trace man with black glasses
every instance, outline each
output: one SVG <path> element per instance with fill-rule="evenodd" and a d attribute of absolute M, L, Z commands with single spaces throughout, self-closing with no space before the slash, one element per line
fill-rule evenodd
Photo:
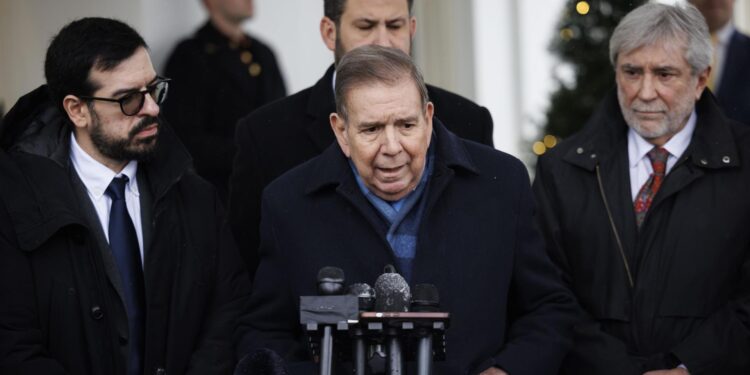
<path fill-rule="evenodd" d="M 0 136 L 0 145 L 14 167 L 4 169 L 1 195 L 7 210 L 0 237 L 0 374 L 224 374 L 232 372 L 234 362 L 232 334 L 249 292 L 248 280 L 228 231 L 222 224 L 223 213 L 215 189 L 192 171 L 190 158 L 169 127 L 159 119 L 160 106 L 168 95 L 169 79 L 157 76 L 144 41 L 129 25 L 111 19 L 85 18 L 66 25 L 52 41 L 44 64 L 47 84 L 21 98 L 9 112 Z"/>

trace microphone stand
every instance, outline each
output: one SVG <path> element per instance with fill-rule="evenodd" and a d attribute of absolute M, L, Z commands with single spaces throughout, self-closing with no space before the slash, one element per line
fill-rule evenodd
<path fill-rule="evenodd" d="M 431 333 L 427 330 L 421 330 L 418 345 L 418 367 L 417 371 L 418 375 L 431 375 L 432 373 L 433 356 L 432 343 L 433 338 Z"/>
<path fill-rule="evenodd" d="M 323 336 L 321 340 L 321 347 L 320 370 L 320 375 L 332 375 L 332 351 L 333 343 L 331 329 L 332 329 L 330 325 L 325 325 L 323 328 Z"/>
<path fill-rule="evenodd" d="M 367 357 L 366 350 L 366 345 L 364 337 L 364 333 L 362 328 L 356 327 L 353 331 L 354 343 L 353 341 L 354 361 L 354 375 L 366 375 L 366 361 Z"/>
<path fill-rule="evenodd" d="M 387 375 L 400 375 L 404 374 L 403 366 L 402 349 L 398 333 L 395 329 L 389 329 L 387 333 L 386 345 L 387 351 Z"/>

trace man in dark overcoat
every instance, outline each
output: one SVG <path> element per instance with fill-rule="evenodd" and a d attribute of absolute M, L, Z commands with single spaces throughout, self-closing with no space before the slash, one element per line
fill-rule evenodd
<path fill-rule="evenodd" d="M 223 211 L 214 188 L 192 171 L 190 157 L 167 125 L 159 117 L 160 104 L 165 100 L 169 81 L 155 73 L 144 41 L 132 28 L 116 20 L 86 17 L 66 25 L 51 42 L 45 63 L 46 84 L 21 98 L 8 114 L 0 137 L 0 146 L 7 152 L 15 168 L 3 169 L 1 194 L 8 216 L 1 216 L 0 267 L 0 374 L 129 374 L 231 374 L 235 364 L 234 337 L 236 322 L 248 299 L 250 286 L 228 229 L 223 224 Z"/>
<path fill-rule="evenodd" d="M 172 79 L 170 99 L 164 106 L 164 117 L 172 124 L 193 158 L 196 172 L 215 186 L 225 204 L 228 196 L 228 184 L 235 152 L 235 126 L 238 120 L 263 105 L 286 96 L 285 84 L 275 56 L 271 48 L 257 38 L 246 33 L 242 27 L 254 14 L 253 0 L 201 0 L 209 15 L 209 20 L 191 37 L 180 42 L 169 57 L 164 74 Z"/>
<path fill-rule="evenodd" d="M 292 168 L 322 153 L 335 140 L 327 117 L 335 111 L 334 96 L 334 66 L 331 66 L 315 85 L 291 96 L 258 109 L 237 124 L 237 153 L 230 183 L 229 220 L 242 255 L 245 259 L 251 276 L 257 266 L 257 249 L 259 241 L 260 205 L 262 191 L 270 182 Z M 416 31 L 416 20 L 411 14 L 412 0 L 324 0 L 324 16 L 320 24 L 320 33 L 326 45 L 334 54 L 336 62 L 346 52 L 358 46 L 372 44 L 397 48 L 410 54 L 412 37 Z M 428 84 L 428 91 L 436 109 L 436 115 L 446 127 L 460 137 L 492 146 L 492 119 L 488 110 L 462 97 Z"/>
<path fill-rule="evenodd" d="M 433 117 L 434 108 L 420 74 L 408 56 L 397 49 L 367 45 L 350 51 L 338 64 L 336 88 L 337 110 L 329 119 L 337 141 L 317 157 L 293 169 L 272 183 L 264 192 L 261 231 L 260 262 L 246 322 L 249 332 L 239 347 L 240 354 L 263 348 L 273 349 L 293 365 L 311 364 L 299 322 L 299 296 L 316 294 L 316 272 L 326 265 L 343 269 L 347 283 L 373 283 L 388 263 L 394 265 L 410 284 L 431 283 L 439 290 L 441 307 L 451 313 L 446 361 L 436 363 L 435 374 L 555 374 L 568 348 L 569 329 L 577 315 L 576 306 L 544 250 L 542 239 L 535 226 L 533 200 L 525 167 L 516 159 L 492 148 L 457 137 Z"/>
<path fill-rule="evenodd" d="M 563 367 L 563 374 L 750 374 L 750 184 L 750 130 L 723 115 L 713 95 L 705 88 L 710 69 L 711 47 L 707 26 L 699 11 L 689 4 L 666 5 L 649 3 L 632 11 L 619 23 L 610 40 L 610 58 L 615 70 L 617 88 L 607 96 L 582 130 L 539 160 L 534 189 L 551 258 L 563 269 L 565 278 L 589 317 L 575 328 L 575 346 Z"/>

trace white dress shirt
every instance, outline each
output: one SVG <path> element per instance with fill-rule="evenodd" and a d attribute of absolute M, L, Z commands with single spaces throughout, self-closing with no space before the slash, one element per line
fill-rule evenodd
<path fill-rule="evenodd" d="M 724 27 L 715 32 L 716 40 L 717 45 L 714 45 L 714 63 L 711 74 L 714 76 L 714 87 L 713 92 L 718 93 L 722 78 L 722 73 L 724 69 L 724 64 L 728 49 L 731 37 L 735 29 L 732 23 L 728 22 Z"/>
<path fill-rule="evenodd" d="M 129 180 L 125 189 L 126 206 L 136 231 L 142 262 L 144 258 L 144 253 L 139 191 L 137 181 L 137 161 L 130 161 L 120 173 L 116 173 L 93 158 L 83 150 L 77 142 L 73 133 L 71 133 L 70 159 L 78 175 L 86 188 L 89 197 L 96 211 L 107 241 L 109 241 L 109 218 L 111 206 L 111 198 L 105 194 L 106 189 L 114 178 L 126 175 Z"/>
<path fill-rule="evenodd" d="M 638 134 L 631 128 L 628 129 L 628 150 L 632 199 L 635 201 L 637 194 L 653 172 L 653 168 L 650 160 L 647 155 L 654 146 Z M 697 117 L 695 111 L 693 111 L 684 127 L 667 142 L 662 147 L 669 152 L 665 173 L 665 175 L 669 173 L 687 148 L 690 143 L 696 125 Z"/>

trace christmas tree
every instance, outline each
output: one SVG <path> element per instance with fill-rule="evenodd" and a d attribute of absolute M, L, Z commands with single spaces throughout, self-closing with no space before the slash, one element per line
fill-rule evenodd
<path fill-rule="evenodd" d="M 552 53 L 556 54 L 566 69 L 561 70 L 564 74 L 560 74 L 555 78 L 560 88 L 551 95 L 550 106 L 546 115 L 546 122 L 543 141 L 537 142 L 533 145 L 533 151 L 538 155 L 556 144 L 557 139 L 567 137 L 580 129 L 607 91 L 614 87 L 614 71 L 609 60 L 608 44 L 610 36 L 621 19 L 630 11 L 646 2 L 645 0 L 592 0 L 586 1 L 568 0 L 550 48 Z"/>

